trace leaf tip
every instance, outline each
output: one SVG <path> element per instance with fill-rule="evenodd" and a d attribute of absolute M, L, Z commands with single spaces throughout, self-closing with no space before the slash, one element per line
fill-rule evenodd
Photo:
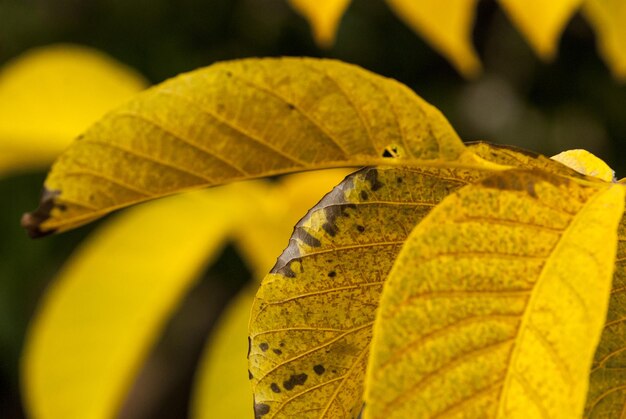
<path fill-rule="evenodd" d="M 44 187 L 38 208 L 31 212 L 23 214 L 21 221 L 21 226 L 25 229 L 31 238 L 40 238 L 51 234 L 55 232 L 55 229 L 47 230 L 43 230 L 41 227 L 46 220 L 50 218 L 52 209 L 53 210 L 55 198 L 60 195 L 60 191 L 47 189 Z"/>

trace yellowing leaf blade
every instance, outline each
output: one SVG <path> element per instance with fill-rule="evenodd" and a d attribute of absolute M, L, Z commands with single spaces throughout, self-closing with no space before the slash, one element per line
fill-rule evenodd
<path fill-rule="evenodd" d="M 483 172 L 458 169 L 408 169 L 381 167 L 364 169 L 350 176 L 330 193 L 299 222 L 290 241 L 271 273 L 264 280 L 256 298 L 251 315 L 249 365 L 255 397 L 255 409 L 258 417 L 344 418 L 356 416 L 362 408 L 363 385 L 372 324 L 383 282 L 409 231 L 435 205 L 450 192 L 470 181 L 483 177 Z"/>
<path fill-rule="evenodd" d="M 387 0 L 390 8 L 416 32 L 422 35 L 432 46 L 452 63 L 460 73 L 467 77 L 474 77 L 480 71 L 480 63 L 471 42 L 471 34 L 474 17 L 476 0 L 455 0 L 443 2 L 435 0 Z"/>
<path fill-rule="evenodd" d="M 213 259 L 245 207 L 234 198 L 250 189 L 252 185 L 234 185 L 233 189 L 207 191 L 170 198 L 135 208 L 114 220 L 99 231 L 70 259 L 49 290 L 31 326 L 26 344 L 22 368 L 25 399 L 31 415 L 38 418 L 109 418 L 115 416 L 145 357 L 162 327 L 204 266 Z"/>
<path fill-rule="evenodd" d="M 440 113 L 400 83 L 375 75 L 355 66 L 328 60 L 285 58 L 280 59 L 251 59 L 221 63 L 177 77 L 145 92 L 92 127 L 57 160 L 45 183 L 46 191 L 39 209 L 24 218 L 23 223 L 35 235 L 64 230 L 85 223 L 113 210 L 134 203 L 188 189 L 221 184 L 233 181 L 290 172 L 342 166 L 380 164 L 439 164 L 443 162 L 480 163 L 467 151 L 450 125 Z M 400 158 L 385 157 L 394 154 Z"/>
<path fill-rule="evenodd" d="M 626 80 L 626 28 L 623 23 L 626 16 L 626 5 L 623 1 L 617 0 L 588 0 L 584 2 L 583 10 L 584 14 L 596 33 L 599 52 L 615 77 L 622 81 Z"/>
<path fill-rule="evenodd" d="M 197 370 L 191 404 L 191 419 L 236 418 L 253 418 L 252 402 L 253 400 L 248 380 L 246 356 L 248 324 L 254 293 L 250 288 L 246 288 L 232 301 L 221 316 L 206 346 Z"/>
<path fill-rule="evenodd" d="M 350 3 L 350 0 L 289 0 L 290 5 L 309 21 L 313 31 L 315 40 L 319 46 L 326 48 L 330 47 L 334 42 L 339 24 L 342 16 Z"/>
<path fill-rule="evenodd" d="M 577 10 L 583 2 L 583 0 L 555 0 L 547 2 L 540 0 L 500 0 L 502 6 L 513 22 L 525 36 L 537 54 L 544 59 L 552 59 L 556 53 L 560 36 L 570 18 Z"/>
<path fill-rule="evenodd" d="M 622 217 L 618 230 L 616 262 L 607 315 L 600 341 L 596 350 L 590 375 L 589 388 L 585 409 L 585 418 L 622 418 L 626 409 L 626 376 L 623 371 L 626 366 L 625 356 L 626 352 L 626 325 L 624 321 L 626 317 L 626 301 L 625 297 L 626 285 L 626 218 Z"/>
<path fill-rule="evenodd" d="M 398 258 L 386 284 L 376 322 L 366 390 L 366 417 L 437 417 L 458 414 L 493 417 L 578 417 L 582 412 L 587 386 L 586 379 L 604 319 L 615 251 L 616 226 L 623 211 L 624 192 L 621 186 L 582 184 L 540 171 L 512 171 L 500 173 L 450 195 L 415 228 Z"/>

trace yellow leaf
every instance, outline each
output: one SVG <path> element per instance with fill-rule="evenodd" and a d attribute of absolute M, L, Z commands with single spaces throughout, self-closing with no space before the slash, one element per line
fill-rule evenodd
<path fill-rule="evenodd" d="M 191 419 L 235 418 L 240 419 L 253 418 L 252 401 L 253 401 L 248 378 L 246 357 L 248 324 L 254 293 L 252 289 L 246 288 L 231 302 L 221 317 L 206 347 L 197 371 L 191 403 Z"/>
<path fill-rule="evenodd" d="M 257 204 L 251 214 L 240 222 L 235 233 L 235 244 L 252 268 L 256 278 L 262 279 L 275 263 L 277 258 L 287 245 L 295 223 L 329 191 L 343 180 L 351 171 L 343 169 L 332 169 L 334 170 L 316 171 L 290 175 L 283 178 L 272 187 L 256 188 L 254 192 L 260 195 L 254 199 Z"/>
<path fill-rule="evenodd" d="M 411 233 L 388 278 L 377 315 L 368 370 L 365 418 L 443 417 L 554 418 L 577 418 L 583 413 L 589 369 L 605 318 L 615 255 L 617 226 L 624 209 L 624 188 L 620 185 L 580 182 L 535 170 L 501 172 L 446 197 Z"/>
<path fill-rule="evenodd" d="M 350 176 L 330 193 L 297 224 L 289 244 L 257 293 L 251 316 L 249 366 L 255 397 L 255 412 L 258 417 L 339 418 L 357 416 L 362 406 L 363 383 L 374 317 L 383 283 L 406 237 L 416 223 L 448 193 L 470 181 L 483 176 L 483 172 L 460 169 L 418 169 L 381 167 L 364 169 Z"/>
<path fill-rule="evenodd" d="M 234 185 L 222 190 L 205 191 L 170 198 L 135 208 L 106 225 L 87 241 L 67 263 L 46 294 L 29 332 L 23 362 L 23 380 L 27 406 L 32 416 L 40 419 L 107 418 L 114 417 L 136 374 L 162 327 L 201 271 L 214 257 L 234 224 L 246 213 L 242 202 L 252 185 Z"/>
<path fill-rule="evenodd" d="M 0 157 L 0 172 L 7 170 L 24 169 L 47 165 L 78 135 L 110 109 L 119 105 L 144 88 L 147 82 L 137 73 L 100 52 L 89 48 L 70 45 L 55 45 L 32 50 L 8 63 L 0 73 Z"/>
<path fill-rule="evenodd" d="M 476 0 L 450 0 L 446 1 L 432 0 L 386 0 L 391 9 L 415 31 L 426 39 L 432 46 L 452 63 L 460 73 L 467 77 L 475 77 L 480 70 L 480 63 L 471 42 L 471 35 L 475 12 Z"/>
<path fill-rule="evenodd" d="M 590 380 L 584 416 L 588 418 L 614 418 L 618 419 L 623 417 L 626 410 L 626 375 L 624 371 L 626 364 L 626 301 L 625 297 L 626 285 L 626 217 L 622 217 L 618 230 L 617 251 L 614 276 L 606 320 L 600 341 L 596 350 L 590 376 Z"/>
<path fill-rule="evenodd" d="M 327 48 L 331 47 L 334 42 L 337 30 L 342 16 L 350 3 L 350 0 L 289 0 L 290 5 L 308 20 L 313 30 L 315 40 L 320 47 Z"/>
<path fill-rule="evenodd" d="M 584 14 L 596 33 L 599 52 L 615 77 L 622 81 L 626 81 L 626 26 L 623 24 L 626 19 L 626 3 L 621 0 L 586 0 L 583 7 Z"/>
<path fill-rule="evenodd" d="M 512 21 L 524 35 L 537 54 L 545 60 L 553 59 L 556 54 L 559 39 L 569 19 L 578 9 L 584 0 L 499 0 Z"/>
<path fill-rule="evenodd" d="M 398 82 L 375 75 L 355 66 L 329 60 L 285 58 L 281 59 L 251 59 L 221 63 L 180 76 L 138 95 L 136 99 L 100 120 L 60 156 L 47 178 L 40 208 L 24 217 L 23 224 L 35 235 L 65 230 L 90 221 L 118 208 L 187 189 L 221 184 L 233 181 L 290 172 L 334 167 L 385 164 L 439 165 L 452 164 L 481 165 L 485 164 L 467 150 L 441 113 Z"/>
<path fill-rule="evenodd" d="M 551 159 L 555 160 L 575 170 L 580 173 L 600 179 L 606 182 L 613 182 L 615 179 L 615 173 L 605 162 L 588 151 L 580 149 L 575 149 L 562 152 L 552 157 Z"/>
<path fill-rule="evenodd" d="M 492 144 L 485 142 L 467 142 L 466 145 L 468 149 L 484 160 L 504 166 L 523 168 L 536 168 L 547 172 L 564 176 L 589 180 L 593 180 L 576 171 L 557 159 L 549 158 L 538 153 L 513 146 Z"/>

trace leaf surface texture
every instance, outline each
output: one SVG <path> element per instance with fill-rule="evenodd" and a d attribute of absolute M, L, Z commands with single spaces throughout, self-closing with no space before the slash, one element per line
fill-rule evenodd
<path fill-rule="evenodd" d="M 578 417 L 582 414 L 587 388 L 587 378 L 606 312 L 614 261 L 617 225 L 623 212 L 624 190 L 618 185 L 583 183 L 535 170 L 516 170 L 497 174 L 461 189 L 444 200 L 413 231 L 397 260 L 385 286 L 374 331 L 366 391 L 366 418 L 409 417 L 499 417 L 503 418 Z"/>
<path fill-rule="evenodd" d="M 417 169 L 380 167 L 364 169 L 348 177 L 316 206 L 297 224 L 289 244 L 258 291 L 251 314 L 249 365 L 254 392 L 256 416 L 265 418 L 284 417 L 323 418 L 356 417 L 362 408 L 363 384 L 373 323 L 383 283 L 409 232 L 440 200 L 452 191 L 485 174 L 479 171 L 456 169 Z"/>
<path fill-rule="evenodd" d="M 398 82 L 375 75 L 358 67 L 330 60 L 285 58 L 281 59 L 251 59 L 221 63 L 179 76 L 147 91 L 98 122 L 61 155 L 48 176 L 40 209 L 24 217 L 23 223 L 35 236 L 80 225 L 121 207 L 183 190 L 282 173 L 342 166 L 358 166 L 378 164 L 437 164 L 453 162 L 477 163 L 476 158 L 468 152 L 441 113 Z"/>

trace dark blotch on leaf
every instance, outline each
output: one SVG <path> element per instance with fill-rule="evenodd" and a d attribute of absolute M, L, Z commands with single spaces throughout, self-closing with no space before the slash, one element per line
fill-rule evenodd
<path fill-rule="evenodd" d="M 392 158 L 393 156 L 391 152 L 387 149 L 386 148 L 382 154 L 382 157 L 385 158 Z"/>
<path fill-rule="evenodd" d="M 254 378 L 253 374 L 249 371 L 251 370 L 248 370 L 248 376 L 250 380 Z"/>
<path fill-rule="evenodd" d="M 336 276 L 336 272 L 335 271 L 331 271 L 327 274 L 329 275 L 327 276 L 332 278 Z"/>
<path fill-rule="evenodd" d="M 356 228 L 360 233 L 361 231 L 361 233 L 365 231 L 365 227 L 361 225 L 357 225 Z"/>
<path fill-rule="evenodd" d="M 22 227 L 26 229 L 31 238 L 38 238 L 46 236 L 55 232 L 55 230 L 43 231 L 40 228 L 41 224 L 51 217 L 51 212 L 56 205 L 58 209 L 59 205 L 55 203 L 56 199 L 62 192 L 55 190 L 49 190 L 44 187 L 40 200 L 39 206 L 35 211 L 22 215 L 21 222 Z"/>
<path fill-rule="evenodd" d="M 255 419 L 258 419 L 270 412 L 270 406 L 266 404 L 262 403 L 255 403 L 254 406 Z"/>
<path fill-rule="evenodd" d="M 321 242 L 302 227 L 298 227 L 294 230 L 293 237 L 300 240 L 307 245 L 313 247 L 321 247 Z"/>
<path fill-rule="evenodd" d="M 283 352 L 279 349 L 273 349 L 273 352 L 277 355 L 281 355 L 282 353 Z"/>
<path fill-rule="evenodd" d="M 360 193 L 360 195 L 361 199 L 365 201 L 368 200 L 369 196 L 367 192 L 363 190 Z"/>
<path fill-rule="evenodd" d="M 325 371 L 325 369 L 323 365 L 319 364 L 313 367 L 314 372 L 318 375 L 322 375 Z"/>
<path fill-rule="evenodd" d="M 248 335 L 248 348 L 247 357 L 249 357 L 251 349 L 251 339 Z"/>
<path fill-rule="evenodd" d="M 400 184 L 403 182 L 403 178 L 401 177 L 397 177 L 396 180 L 397 183 Z"/>
<path fill-rule="evenodd" d="M 293 104 L 289 103 L 287 105 L 288 109 L 293 110 L 295 109 L 295 106 Z"/>
<path fill-rule="evenodd" d="M 276 393 L 280 393 L 281 391 L 279 385 L 275 383 L 271 383 L 270 387 L 273 392 Z"/>
<path fill-rule="evenodd" d="M 326 233 L 332 237 L 334 237 L 338 232 L 338 231 L 337 227 L 329 222 L 325 222 L 322 226 L 322 227 Z"/>
<path fill-rule="evenodd" d="M 306 381 L 308 377 L 307 374 L 303 373 L 301 374 L 297 374 L 291 375 L 289 379 L 283 382 L 283 386 L 287 391 L 292 390 L 295 386 L 299 385 L 303 385 Z"/>
<path fill-rule="evenodd" d="M 373 168 L 370 168 L 365 174 L 365 180 L 370 183 L 370 188 L 372 191 L 376 191 L 385 185 L 383 183 L 379 181 L 378 176 L 378 170 Z"/>
<path fill-rule="evenodd" d="M 280 342 L 279 346 L 282 347 L 286 346 L 285 345 L 284 342 Z"/>
<path fill-rule="evenodd" d="M 260 344 L 259 343 L 259 348 L 264 352 L 266 352 L 269 348 L 269 344 L 265 342 L 264 342 Z"/>

